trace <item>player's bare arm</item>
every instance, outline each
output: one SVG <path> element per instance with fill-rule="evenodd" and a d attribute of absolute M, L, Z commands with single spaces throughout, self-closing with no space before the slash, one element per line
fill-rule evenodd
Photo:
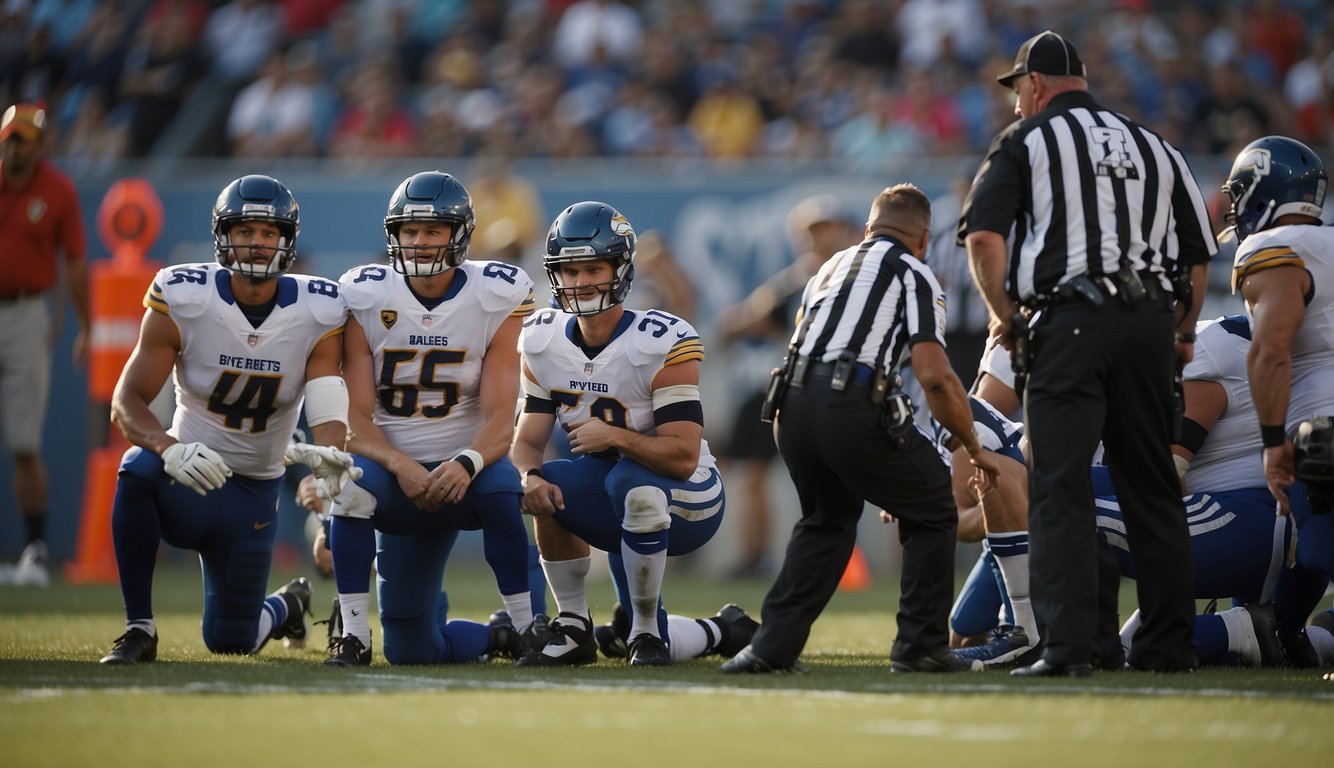
<path fill-rule="evenodd" d="M 996 338 L 1005 349 L 1012 351 L 1013 347 L 1011 336 L 1012 318 L 1016 308 L 1005 289 L 1007 257 L 1005 237 L 996 232 L 981 230 L 968 233 L 965 242 L 972 275 L 982 294 L 990 315 L 990 329 L 992 338 Z"/>
<path fill-rule="evenodd" d="M 521 475 L 524 491 L 521 507 L 522 513 L 534 516 L 547 516 L 564 507 L 563 496 L 559 487 L 537 474 L 530 474 L 531 470 L 540 470 L 544 462 L 545 450 L 555 426 L 556 418 L 555 413 L 535 412 L 525 412 L 520 415 L 510 452 L 511 459 Z M 522 367 L 524 377 L 530 382 L 535 382 L 534 378 L 525 361 Z"/>
<path fill-rule="evenodd" d="M 111 410 L 112 421 L 132 444 L 160 454 L 177 441 L 167 433 L 148 405 L 157 397 L 170 376 L 180 352 L 181 342 L 178 328 L 166 314 L 149 308 L 142 319 L 139 340 L 118 380 L 112 399 Z"/>

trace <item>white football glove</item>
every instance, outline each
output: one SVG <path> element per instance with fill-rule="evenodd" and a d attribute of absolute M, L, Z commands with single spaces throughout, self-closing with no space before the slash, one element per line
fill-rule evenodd
<path fill-rule="evenodd" d="M 317 492 L 321 498 L 330 501 L 338 495 L 346 483 L 359 479 L 362 475 L 362 470 L 354 466 L 353 457 L 348 453 L 331 446 L 323 446 L 304 443 L 293 443 L 287 447 L 283 458 L 286 464 L 302 463 L 308 466 L 316 478 Z"/>
<path fill-rule="evenodd" d="M 233 473 L 220 455 L 202 443 L 182 443 L 178 442 L 170 446 L 160 454 L 164 463 L 164 470 L 175 480 L 201 495 L 220 488 Z"/>

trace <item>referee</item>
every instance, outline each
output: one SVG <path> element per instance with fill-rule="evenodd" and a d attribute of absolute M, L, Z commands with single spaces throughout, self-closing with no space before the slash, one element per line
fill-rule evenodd
<path fill-rule="evenodd" d="M 796 669 L 812 625 L 830 600 L 853 550 L 864 503 L 868 501 L 898 517 L 903 553 L 898 631 L 890 655 L 892 672 L 945 672 L 968 668 L 948 651 L 947 623 L 953 592 L 956 517 L 948 470 L 927 438 L 913 427 L 910 401 L 893 385 L 898 370 L 909 357 L 931 410 L 972 455 L 983 485 L 994 484 L 998 471 L 994 456 L 983 451 L 975 434 L 965 391 L 952 369 L 944 350 L 945 307 L 943 291 L 923 259 L 929 239 L 930 201 L 911 183 L 882 190 L 871 206 L 864 242 L 833 255 L 806 284 L 784 375 L 788 384 L 775 429 L 779 450 L 795 484 L 801 507 L 780 571 L 763 604 L 761 626 L 750 645 L 721 667 L 728 673 L 763 673 Z"/>
<path fill-rule="evenodd" d="M 1216 253 L 1204 200 L 1181 154 L 1155 133 L 1097 104 L 1087 91 L 1086 71 L 1073 44 L 1048 30 L 1022 43 L 1013 69 L 997 79 L 1016 93 L 1018 120 L 994 139 L 964 206 L 960 226 L 975 279 L 990 311 L 992 334 L 1016 354 L 1015 370 L 1029 372 L 1024 404 L 1032 455 L 1030 487 L 1031 594 L 1046 645 L 1042 660 L 1012 672 L 1017 676 L 1088 676 L 1094 667 L 1120 668 L 1122 654 L 1116 635 L 1116 579 L 1099 565 L 1089 467 L 1100 439 L 1124 514 L 1143 624 L 1135 636 L 1128 665 L 1141 670 L 1174 671 L 1194 669 L 1192 563 L 1185 512 L 1171 454 L 1174 372 L 1190 360 L 1209 259 Z M 1029 328 L 1014 326 L 1017 305 Z"/>

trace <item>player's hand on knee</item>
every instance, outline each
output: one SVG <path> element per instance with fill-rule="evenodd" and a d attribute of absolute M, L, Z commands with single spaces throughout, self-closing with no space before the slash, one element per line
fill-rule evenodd
<path fill-rule="evenodd" d="M 184 443 L 176 442 L 161 453 L 164 464 L 164 470 L 176 481 L 203 496 L 210 491 L 219 489 L 233 473 L 220 455 L 202 443 Z"/>
<path fill-rule="evenodd" d="M 322 499 L 331 500 L 339 494 L 346 483 L 361 478 L 362 470 L 354 465 L 353 457 L 349 453 L 330 446 L 295 443 L 288 446 L 284 455 L 284 461 L 288 464 L 302 463 L 310 468 L 315 479 L 318 494 Z"/>

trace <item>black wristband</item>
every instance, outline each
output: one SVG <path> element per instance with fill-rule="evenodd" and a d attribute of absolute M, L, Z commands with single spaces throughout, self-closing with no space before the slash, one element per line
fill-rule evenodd
<path fill-rule="evenodd" d="M 1174 337 L 1176 342 L 1187 343 L 1195 343 L 1197 338 L 1195 331 L 1187 331 L 1185 332 L 1177 332 Z"/>
<path fill-rule="evenodd" d="M 468 473 L 470 477 L 475 477 L 477 472 L 476 466 L 471 457 L 461 454 L 451 460 L 460 464 L 461 464 Z"/>
<path fill-rule="evenodd" d="M 1283 424 L 1271 425 L 1261 424 L 1260 428 L 1262 443 L 1265 448 L 1276 447 L 1284 445 L 1286 441 L 1285 429 Z"/>
<path fill-rule="evenodd" d="M 536 477 L 545 480 L 545 476 L 540 468 L 533 468 L 528 470 L 525 474 L 528 477 Z"/>

